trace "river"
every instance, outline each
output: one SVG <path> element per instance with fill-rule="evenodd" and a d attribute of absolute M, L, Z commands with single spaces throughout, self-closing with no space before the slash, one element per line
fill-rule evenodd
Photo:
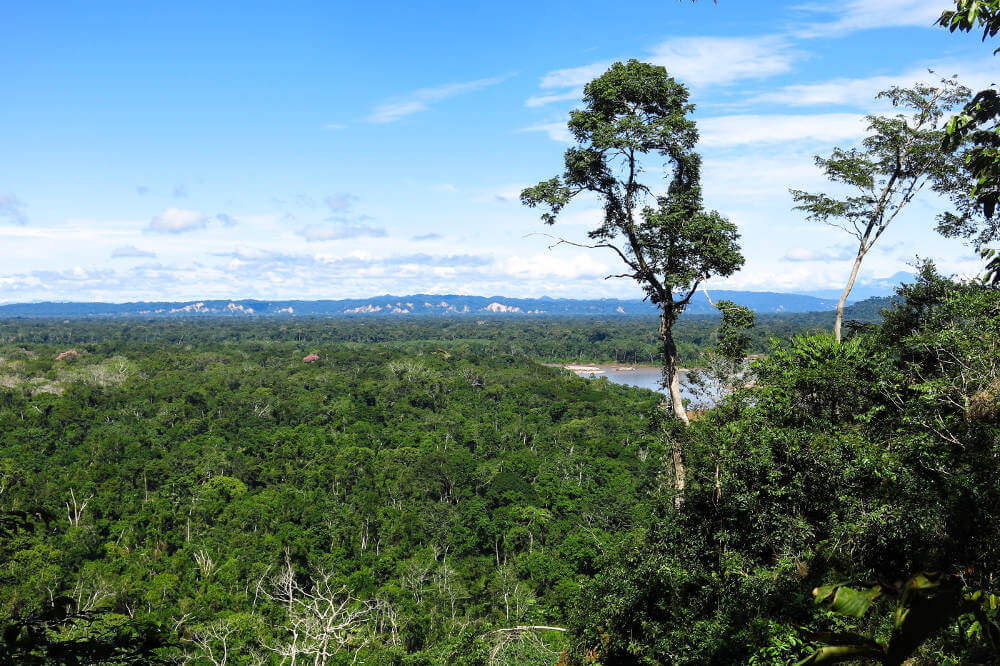
<path fill-rule="evenodd" d="M 652 390 L 663 394 L 667 392 L 660 388 L 661 370 L 660 366 L 638 365 L 566 365 L 561 367 L 570 370 L 579 376 L 587 378 L 606 377 L 610 382 Z M 694 398 L 685 386 L 686 372 L 682 371 L 680 376 L 682 393 L 685 398 Z"/>

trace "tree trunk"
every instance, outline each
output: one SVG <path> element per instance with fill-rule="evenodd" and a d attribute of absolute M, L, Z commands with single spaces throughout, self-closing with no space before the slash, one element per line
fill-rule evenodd
<path fill-rule="evenodd" d="M 672 325 L 675 319 L 672 313 L 665 310 L 661 314 L 660 335 L 662 344 L 664 383 L 669 389 L 671 405 L 673 413 L 687 427 L 690 423 L 684 407 L 679 385 L 679 360 L 676 345 L 672 335 Z M 679 509 L 682 504 L 685 486 L 685 472 L 681 442 L 675 438 L 671 438 L 671 451 L 674 476 L 675 496 L 675 507 Z"/>
<path fill-rule="evenodd" d="M 865 253 L 863 249 L 859 249 L 848 281 L 840 297 L 837 305 L 834 332 L 835 341 L 839 344 L 842 338 L 841 331 L 846 300 L 851 292 L 860 269 L 861 264 Z"/>
<path fill-rule="evenodd" d="M 679 361 L 677 348 L 672 333 L 673 316 L 665 312 L 661 314 L 660 333 L 662 345 L 664 385 L 669 391 L 672 410 L 675 416 L 681 420 L 685 425 L 689 425 L 689 420 L 684 407 L 680 389 L 679 376 Z"/>
<path fill-rule="evenodd" d="M 674 473 L 675 496 L 674 500 L 675 508 L 679 509 L 683 503 L 685 486 L 685 469 L 683 459 L 681 443 L 676 438 L 672 438 L 671 444 Z"/>

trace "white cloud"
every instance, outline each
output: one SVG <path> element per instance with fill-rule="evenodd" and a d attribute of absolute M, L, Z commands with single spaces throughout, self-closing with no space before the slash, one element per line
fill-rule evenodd
<path fill-rule="evenodd" d="M 693 87 L 729 84 L 741 80 L 765 78 L 789 71 L 802 54 L 781 36 L 762 36 L 758 37 L 681 37 L 669 39 L 659 43 L 650 49 L 646 60 L 666 68 L 669 74 L 685 84 Z M 606 71 L 611 66 L 611 61 L 599 61 L 588 65 L 551 71 L 541 78 L 539 86 L 545 93 L 529 97 L 524 104 L 528 107 L 537 107 L 556 102 L 581 99 L 583 92 L 583 86 Z M 569 88 L 560 92 L 550 91 Z"/>
<path fill-rule="evenodd" d="M 570 143 L 574 140 L 564 120 L 558 122 L 542 123 L 523 128 L 521 131 L 527 132 L 530 131 L 539 131 L 544 132 L 554 141 L 565 143 Z"/>
<path fill-rule="evenodd" d="M 206 228 L 209 220 L 209 216 L 199 211 L 174 208 L 168 208 L 150 220 L 147 230 L 158 233 L 164 233 L 177 234 Z"/>
<path fill-rule="evenodd" d="M 425 102 L 413 100 L 382 104 L 376 107 L 369 116 L 368 120 L 373 123 L 389 123 L 397 121 L 409 115 L 419 112 L 428 110 L 428 106 Z"/>
<path fill-rule="evenodd" d="M 789 186 L 799 189 L 813 190 L 827 187 L 829 182 L 815 165 L 810 154 L 783 150 L 773 155 L 740 154 L 728 156 L 724 159 L 706 159 L 703 174 L 703 187 L 708 205 L 727 211 L 743 211 L 748 205 L 753 207 L 768 206 L 778 210 L 789 211 L 793 205 L 788 190 Z M 769 215 L 759 219 L 755 217 L 748 226 L 767 229 Z"/>
<path fill-rule="evenodd" d="M 334 226 L 318 225 L 310 225 L 300 229 L 297 233 L 309 242 L 340 240 L 368 237 L 378 238 L 387 236 L 386 230 L 381 227 L 376 227 L 360 224 L 339 224 Z"/>
<path fill-rule="evenodd" d="M 597 259 L 597 250 L 589 252 L 580 252 L 569 255 L 553 252 L 540 253 L 528 256 L 511 256 L 500 262 L 501 269 L 519 279 L 549 279 L 554 278 L 570 280 L 583 278 L 600 279 L 613 272 L 612 266 Z"/>
<path fill-rule="evenodd" d="M 329 195 L 324 198 L 324 203 L 334 212 L 343 212 L 352 208 L 354 204 L 358 201 L 358 197 L 349 193 L 340 193 Z"/>
<path fill-rule="evenodd" d="M 611 61 L 602 61 L 578 67 L 555 70 L 544 75 L 539 84 L 542 89 L 563 88 L 568 87 L 581 88 L 590 81 L 606 71 L 611 66 Z"/>
<path fill-rule="evenodd" d="M 568 208 L 559 215 L 559 224 L 566 225 L 587 227 L 591 229 L 596 228 L 602 225 L 604 221 L 605 211 L 601 208 Z"/>
<path fill-rule="evenodd" d="M 668 39 L 652 48 L 650 61 L 666 68 L 669 74 L 687 85 L 696 86 L 722 85 L 742 80 L 766 78 L 789 71 L 794 63 L 803 56 L 784 38 L 776 36 L 757 37 L 689 37 Z"/>
<path fill-rule="evenodd" d="M 376 123 L 388 123 L 395 122 L 409 115 L 428 110 L 432 103 L 495 85 L 509 78 L 509 76 L 500 76 L 464 82 L 451 83 L 417 90 L 402 98 L 381 104 L 375 107 L 368 117 L 369 122 Z"/>
<path fill-rule="evenodd" d="M 955 75 L 960 83 L 974 90 L 985 88 L 998 80 L 995 61 L 987 60 L 981 63 L 956 62 L 946 61 L 913 68 L 899 74 L 852 78 L 838 78 L 817 83 L 799 84 L 785 86 L 772 92 L 760 94 L 749 101 L 754 102 L 767 102 L 795 106 L 841 105 L 858 107 L 868 110 L 881 110 L 887 105 L 878 103 L 875 98 L 878 93 L 893 86 L 909 87 L 916 83 L 938 85 L 942 77 Z"/>
<path fill-rule="evenodd" d="M 5 220 L 11 223 L 19 225 L 23 225 L 27 223 L 27 218 L 23 211 L 24 204 L 18 198 L 11 194 L 0 194 L 0 220 Z"/>
<path fill-rule="evenodd" d="M 862 30 L 877 28 L 911 26 L 933 28 L 936 21 L 948 6 L 940 0 L 848 0 L 844 2 L 828 2 L 800 6 L 797 9 L 812 13 L 829 15 L 829 20 L 813 22 L 796 28 L 793 32 L 799 37 L 808 38 L 843 35 Z"/>
<path fill-rule="evenodd" d="M 908 83 L 913 83 L 912 79 L 893 76 L 875 76 L 855 79 L 843 78 L 835 79 L 820 83 L 798 84 L 782 87 L 773 92 L 758 95 L 752 101 L 769 102 L 794 106 L 837 105 L 848 105 L 870 108 L 875 102 L 875 95 L 880 91 L 899 84 L 904 80 Z"/>
<path fill-rule="evenodd" d="M 822 261 L 841 261 L 851 259 L 856 255 L 850 248 L 837 248 L 821 250 L 797 247 L 788 250 L 782 258 L 784 261 L 799 262 Z"/>
<path fill-rule="evenodd" d="M 529 97 L 525 102 L 525 106 L 530 108 L 543 106 L 555 102 L 575 100 L 580 100 L 583 95 L 583 88 L 574 88 L 574 89 L 561 93 L 538 95 Z"/>
<path fill-rule="evenodd" d="M 494 187 L 486 191 L 481 195 L 477 197 L 477 201 L 493 203 L 495 202 L 499 203 L 520 202 L 520 194 L 528 185 L 526 184 L 510 183 Z"/>
<path fill-rule="evenodd" d="M 125 245 L 113 249 L 111 253 L 111 258 L 154 258 L 157 256 L 155 252 L 138 248 L 133 245 Z"/>
<path fill-rule="evenodd" d="M 752 114 L 721 116 L 699 119 L 698 124 L 701 136 L 700 146 L 708 147 L 729 146 L 809 140 L 827 143 L 860 137 L 865 132 L 865 120 L 863 115 L 842 113 L 783 115 L 760 115 Z"/>

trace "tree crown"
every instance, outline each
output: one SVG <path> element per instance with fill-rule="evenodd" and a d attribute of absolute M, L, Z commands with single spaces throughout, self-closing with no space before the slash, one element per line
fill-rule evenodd
<path fill-rule="evenodd" d="M 584 107 L 573 111 L 567 124 L 576 144 L 565 151 L 563 175 L 542 182 L 521 192 L 524 205 L 543 206 L 542 221 L 552 225 L 564 207 L 577 195 L 588 192 L 602 202 L 604 214 L 601 223 L 587 234 L 598 243 L 584 247 L 603 247 L 615 251 L 628 267 L 628 272 L 608 277 L 630 277 L 640 282 L 654 303 L 687 304 L 699 282 L 711 275 L 730 275 L 742 266 L 737 227 L 716 212 L 703 210 L 700 183 L 700 157 L 694 150 L 698 135 L 694 121 L 688 117 L 693 110 L 686 87 L 669 76 L 664 68 L 632 60 L 616 64 L 584 88 Z M 664 159 L 666 187 L 644 180 L 650 155 Z M 680 293 L 679 301 L 670 296 L 675 290 Z"/>

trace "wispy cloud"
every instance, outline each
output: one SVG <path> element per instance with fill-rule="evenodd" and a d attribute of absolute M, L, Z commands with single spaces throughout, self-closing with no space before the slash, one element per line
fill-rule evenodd
<path fill-rule="evenodd" d="M 610 67 L 611 61 L 605 60 L 578 67 L 566 68 L 552 71 L 544 75 L 539 83 L 539 87 L 543 89 L 565 88 L 570 87 L 581 88 L 587 83 L 601 74 Z"/>
<path fill-rule="evenodd" d="M 178 184 L 173 187 L 172 193 L 173 198 L 188 198 L 188 192 L 187 187 L 183 184 Z"/>
<path fill-rule="evenodd" d="M 805 248 L 792 248 L 780 259 L 790 262 L 835 261 L 841 261 L 853 258 L 855 253 L 849 247 L 839 247 L 824 250 L 820 250 Z"/>
<path fill-rule="evenodd" d="M 147 227 L 148 231 L 158 233 L 178 234 L 206 228 L 210 218 L 206 214 L 199 211 L 174 208 L 168 208 L 158 215 L 152 218 Z"/>
<path fill-rule="evenodd" d="M 138 248 L 132 245 L 125 245 L 113 249 L 111 253 L 111 258 L 154 258 L 157 256 L 155 252 Z"/>
<path fill-rule="evenodd" d="M 689 37 L 669 39 L 655 46 L 651 51 L 651 62 L 665 67 L 670 75 L 693 87 L 730 84 L 738 81 L 765 78 L 791 71 L 793 64 L 805 56 L 784 37 L 770 35 L 757 37 Z"/>
<path fill-rule="evenodd" d="M 613 270 L 615 264 L 600 260 L 600 255 L 590 252 L 577 252 L 572 254 L 553 252 L 546 252 L 527 256 L 514 255 L 503 260 L 500 264 L 502 270 L 521 279 L 555 279 L 566 280 L 603 278 Z"/>
<path fill-rule="evenodd" d="M 421 234 L 412 236 L 410 240 L 417 242 L 423 242 L 439 240 L 445 237 L 441 234 L 432 232 L 432 233 Z"/>
<path fill-rule="evenodd" d="M 805 115 L 760 115 L 752 114 L 711 117 L 700 119 L 698 123 L 701 135 L 700 146 L 714 147 L 810 140 L 827 143 L 860 137 L 865 132 L 865 119 L 861 114 L 829 113 Z"/>
<path fill-rule="evenodd" d="M 535 131 L 544 132 L 554 141 L 565 143 L 571 143 L 573 138 L 567 126 L 566 121 L 554 121 L 556 122 L 541 123 L 529 126 L 522 129 L 519 131 L 530 132 Z"/>
<path fill-rule="evenodd" d="M 525 106 L 530 108 L 543 106 L 552 103 L 564 101 L 573 101 L 581 99 L 583 95 L 583 88 L 581 87 L 560 93 L 535 95 L 528 98 L 525 102 Z"/>
<path fill-rule="evenodd" d="M 668 39 L 653 46 L 644 59 L 654 64 L 664 66 L 670 75 L 690 86 L 699 87 L 731 84 L 738 81 L 765 78 L 790 71 L 795 63 L 805 55 L 786 38 L 775 34 L 755 37 L 681 37 Z M 608 59 L 582 66 L 551 71 L 544 75 L 539 82 L 540 93 L 529 97 L 524 104 L 528 107 L 538 107 L 557 102 L 575 100 L 582 98 L 584 85 L 606 71 L 612 63 Z"/>
<path fill-rule="evenodd" d="M 509 183 L 491 188 L 483 192 L 476 200 L 483 202 L 496 203 L 503 203 L 520 202 L 520 194 L 529 184 Z"/>
<path fill-rule="evenodd" d="M 27 223 L 27 217 L 24 212 L 24 204 L 15 196 L 11 194 L 0 194 L 0 220 L 17 225 L 23 225 Z"/>
<path fill-rule="evenodd" d="M 980 63 L 946 61 L 908 69 L 898 74 L 851 78 L 837 78 L 815 83 L 789 85 L 751 98 L 750 102 L 766 102 L 794 106 L 850 106 L 872 110 L 879 106 L 875 99 L 876 94 L 893 86 L 910 86 L 917 82 L 932 85 L 938 84 L 943 76 L 957 76 L 960 83 L 976 90 L 992 85 L 997 79 L 996 63 L 992 60 L 986 60 Z"/>
<path fill-rule="evenodd" d="M 295 232 L 309 242 L 315 242 L 341 240 L 369 237 L 380 238 L 388 235 L 384 228 L 361 224 L 353 224 L 339 223 L 331 226 L 325 225 L 309 225 Z"/>
<path fill-rule="evenodd" d="M 498 84 L 507 79 L 510 75 L 505 75 L 464 82 L 451 83 L 438 86 L 419 89 L 398 99 L 385 102 L 375 107 L 368 117 L 368 121 L 374 123 L 389 123 L 398 121 L 412 114 L 428 110 L 433 103 L 483 89 Z"/>
<path fill-rule="evenodd" d="M 322 129 L 331 131 L 347 129 L 347 125 L 342 123 L 327 123 L 322 125 Z"/>
<path fill-rule="evenodd" d="M 856 31 L 878 28 L 912 26 L 933 28 L 936 20 L 947 7 L 939 0 L 848 0 L 844 2 L 827 2 L 802 5 L 796 8 L 804 12 L 828 16 L 827 20 L 811 21 L 792 29 L 795 35 L 802 38 L 808 38 L 845 35 Z"/>
<path fill-rule="evenodd" d="M 358 200 L 358 196 L 348 193 L 338 193 L 329 195 L 324 198 L 324 203 L 334 212 L 344 212 L 352 208 Z"/>

